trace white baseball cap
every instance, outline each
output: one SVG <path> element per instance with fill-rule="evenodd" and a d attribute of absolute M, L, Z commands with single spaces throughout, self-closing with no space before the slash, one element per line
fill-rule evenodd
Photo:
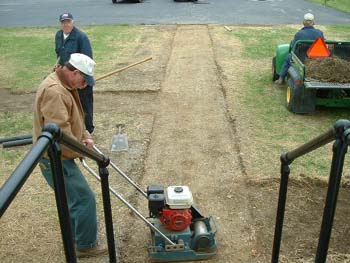
<path fill-rule="evenodd" d="M 68 62 L 74 67 L 83 73 L 86 81 L 89 86 L 94 86 L 95 84 L 93 77 L 95 62 L 91 58 L 84 54 L 78 53 L 72 53 Z"/>
<path fill-rule="evenodd" d="M 314 19 L 314 15 L 310 13 L 306 13 L 304 16 L 304 20 L 309 21 L 313 21 Z"/>

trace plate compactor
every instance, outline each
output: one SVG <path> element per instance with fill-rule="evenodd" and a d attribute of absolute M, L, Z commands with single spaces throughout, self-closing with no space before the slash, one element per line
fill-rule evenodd
<path fill-rule="evenodd" d="M 149 213 L 151 222 L 163 235 L 151 230 L 151 236 L 152 244 L 148 247 L 149 254 L 154 261 L 165 262 L 172 261 L 204 260 L 216 254 L 217 247 L 215 239 L 216 228 L 213 219 L 202 216 L 193 204 L 192 194 L 187 186 L 168 186 L 164 192 L 163 186 L 151 185 L 147 189 Z M 174 243 L 169 243 L 168 239 Z"/>
<path fill-rule="evenodd" d="M 116 191 L 110 187 L 110 192 L 114 195 L 136 214 L 142 220 L 150 227 L 151 235 L 151 241 L 148 250 L 150 258 L 155 262 L 167 262 L 186 261 L 205 260 L 216 255 L 217 247 L 215 236 L 217 229 L 213 217 L 204 217 L 194 204 L 192 194 L 190 190 L 187 186 L 170 186 L 165 189 L 159 185 L 149 185 L 146 193 L 122 171 L 114 164 L 110 162 L 111 167 L 115 170 L 144 196 L 148 200 L 149 218 L 145 217 Z M 82 165 L 95 177 L 100 180 L 99 175 L 92 170 L 82 158 Z M 102 153 L 98 148 L 94 146 L 95 151 Z"/>

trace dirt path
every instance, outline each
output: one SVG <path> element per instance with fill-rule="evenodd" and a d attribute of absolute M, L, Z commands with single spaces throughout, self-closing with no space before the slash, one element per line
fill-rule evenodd
<path fill-rule="evenodd" d="M 207 26 L 179 26 L 174 37 L 173 47 L 166 71 L 166 76 L 161 89 L 159 110 L 156 114 L 150 146 L 146 162 L 145 174 L 142 185 L 159 184 L 166 185 L 188 185 L 193 193 L 195 201 L 204 214 L 211 215 L 217 220 L 218 230 L 219 255 L 210 262 L 248 262 L 250 255 L 250 231 L 247 227 L 250 220 L 242 171 L 239 162 L 235 148 L 233 131 L 226 115 L 225 102 L 221 90 L 209 33 Z M 142 250 L 134 251 L 132 257 L 127 257 L 124 253 L 131 252 L 127 249 L 122 252 L 126 262 L 147 262 L 147 256 Z M 147 232 L 133 235 L 128 246 L 133 247 L 146 242 L 145 237 L 149 235 L 148 230 L 143 229 Z M 134 226 L 142 227 L 139 222 L 135 222 Z"/>

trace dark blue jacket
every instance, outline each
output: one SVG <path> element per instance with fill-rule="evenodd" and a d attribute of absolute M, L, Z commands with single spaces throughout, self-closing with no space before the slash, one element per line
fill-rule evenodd
<path fill-rule="evenodd" d="M 292 49 L 297 40 L 314 40 L 321 37 L 322 38 L 324 39 L 324 36 L 322 31 L 318 29 L 316 29 L 312 26 L 305 26 L 296 33 L 290 45 L 290 46 Z"/>
<path fill-rule="evenodd" d="M 71 53 L 81 53 L 93 58 L 92 50 L 90 42 L 86 34 L 75 27 L 74 27 L 69 36 L 68 36 L 64 42 L 63 31 L 59 30 L 56 34 L 55 39 L 55 49 L 57 56 L 57 58 L 60 57 L 59 64 L 62 65 L 69 60 Z"/>

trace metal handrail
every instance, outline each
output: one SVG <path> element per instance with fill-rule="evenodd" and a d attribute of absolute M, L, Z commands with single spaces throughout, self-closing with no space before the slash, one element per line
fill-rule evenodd
<path fill-rule="evenodd" d="M 290 151 L 284 154 L 286 160 L 289 164 L 294 160 L 321 147 L 335 140 L 335 129 L 333 128 L 331 129 L 330 129 L 326 132 L 318 136 L 306 143 L 302 145 L 297 148 Z"/>
<path fill-rule="evenodd" d="M 48 149 L 50 145 L 57 141 L 60 142 L 71 149 L 89 158 L 106 167 L 109 163 L 109 159 L 102 153 L 97 152 L 90 149 L 73 138 L 62 132 L 56 124 L 47 124 L 43 129 L 43 131 L 36 142 L 11 175 L 5 182 L 0 189 L 0 217 L 2 216 L 21 188 L 38 163 L 42 156 Z M 1 139 L 1 143 L 12 143 L 14 144 L 8 147 L 17 146 L 15 142 L 23 142 L 19 145 L 32 144 L 31 135 L 24 135 L 22 136 L 18 136 Z"/>
<path fill-rule="evenodd" d="M 322 263 L 326 261 L 327 254 L 333 221 L 334 218 L 337 199 L 344 161 L 345 154 L 346 154 L 348 145 L 350 145 L 350 121 L 346 120 L 338 120 L 332 128 L 326 132 L 293 150 L 282 154 L 280 158 L 281 164 L 281 177 L 277 210 L 271 263 L 278 263 L 279 259 L 280 246 L 282 235 L 285 208 L 290 170 L 289 165 L 296 159 L 321 147 L 335 140 L 333 147 L 333 155 L 330 172 L 328 188 L 319 239 L 316 255 L 316 263 Z"/>
<path fill-rule="evenodd" d="M 54 187 L 61 231 L 66 258 L 66 262 L 76 262 L 76 258 L 70 225 L 69 212 L 66 197 L 60 148 L 58 143 L 62 144 L 76 152 L 97 162 L 101 180 L 106 229 L 107 236 L 110 262 L 116 262 L 116 256 L 111 208 L 109 192 L 108 173 L 107 167 L 109 164 L 109 158 L 103 154 L 90 149 L 75 139 L 67 135 L 54 123 L 49 123 L 44 126 L 41 134 L 31 149 L 0 189 L 0 217 L 2 216 L 24 184 L 46 151 L 48 150 L 54 182 Z M 31 143 L 29 134 L 24 136 L 12 137 L 1 141 L 0 143 L 22 141 L 22 145 Z"/>
<path fill-rule="evenodd" d="M 0 138 L 0 144 L 7 142 L 20 140 L 32 138 L 32 135 L 30 134 L 25 134 L 27 135 L 14 136 L 12 137 Z"/>
<path fill-rule="evenodd" d="M 45 136 L 40 137 L 23 159 L 10 176 L 5 182 L 0 189 L 0 217 L 2 216 L 30 175 L 38 163 L 41 157 L 48 149 L 51 143 L 52 135 L 48 133 L 45 133 Z"/>

